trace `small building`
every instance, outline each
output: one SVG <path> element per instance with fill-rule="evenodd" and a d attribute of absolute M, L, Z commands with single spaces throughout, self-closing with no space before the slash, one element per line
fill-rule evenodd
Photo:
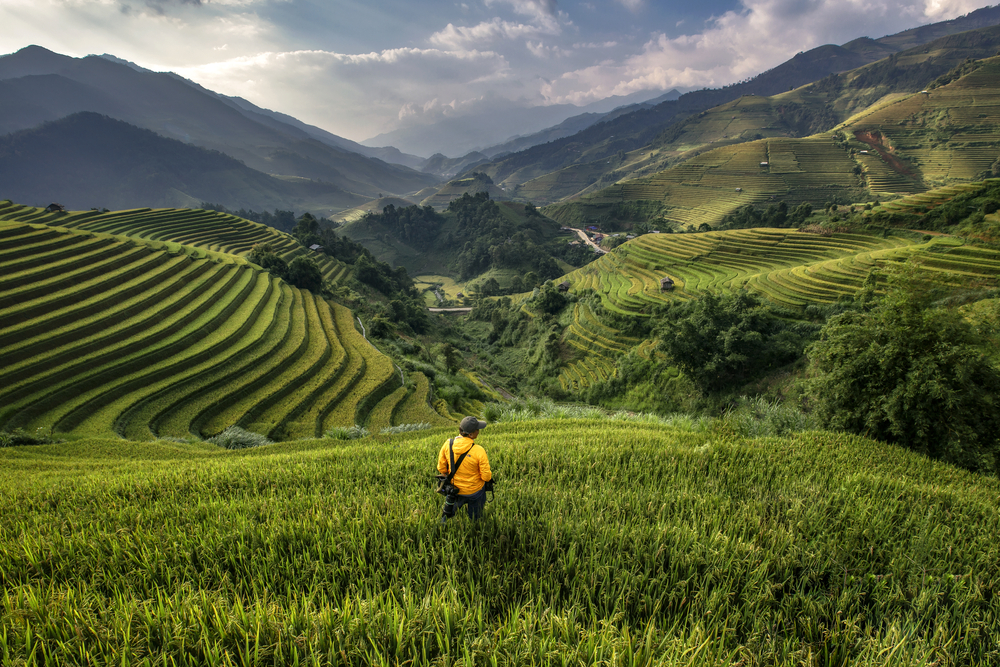
<path fill-rule="evenodd" d="M 570 240 L 569 245 L 575 247 L 580 245 L 580 241 L 571 241 Z"/>
<path fill-rule="evenodd" d="M 317 244 L 312 244 L 314 245 L 309 246 L 309 250 L 317 252 L 322 252 L 323 248 L 321 245 Z"/>
<path fill-rule="evenodd" d="M 767 161 L 764 161 L 760 162 L 760 167 L 768 167 L 769 163 Z"/>
<path fill-rule="evenodd" d="M 565 281 L 561 283 L 559 283 L 557 287 L 559 292 L 567 292 L 570 286 L 570 282 L 569 281 Z"/>
<path fill-rule="evenodd" d="M 464 298 L 464 294 L 462 292 L 458 292 L 456 296 L 460 299 Z"/>
<path fill-rule="evenodd" d="M 740 193 L 742 192 L 742 188 L 740 187 L 738 187 L 734 190 L 738 193 Z"/>
<path fill-rule="evenodd" d="M 626 240 L 631 240 L 637 237 L 633 234 L 629 234 L 625 236 Z"/>
<path fill-rule="evenodd" d="M 47 212 L 64 212 L 66 208 L 62 205 L 57 203 L 50 203 L 45 210 Z"/>
<path fill-rule="evenodd" d="M 661 291 L 672 291 L 675 287 L 674 281 L 669 277 L 662 277 L 660 283 Z"/>

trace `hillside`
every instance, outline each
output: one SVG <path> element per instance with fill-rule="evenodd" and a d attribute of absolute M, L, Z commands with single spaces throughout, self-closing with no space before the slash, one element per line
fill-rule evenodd
<path fill-rule="evenodd" d="M 967 181 L 987 175 L 1000 152 L 1000 142 L 992 115 L 1000 97 L 996 83 L 1000 68 L 1000 57 L 964 63 L 951 74 L 927 83 L 929 91 L 888 96 L 836 126 L 832 131 L 800 139 L 777 137 L 718 147 L 698 154 L 679 165 L 647 177 L 624 181 L 573 202 L 545 209 L 548 215 L 566 224 L 602 218 L 621 221 L 650 220 L 682 230 L 717 224 L 725 216 L 744 204 L 774 201 L 848 204 L 887 196 L 920 192 L 932 187 Z M 747 117 L 751 125 L 764 125 L 785 102 L 793 104 L 800 91 L 793 91 L 773 98 L 745 97 L 713 112 L 716 133 L 737 132 Z M 862 69 L 845 78 L 861 78 L 872 72 Z M 841 81 L 833 78 L 827 86 L 836 91 Z"/>
<path fill-rule="evenodd" d="M 932 56 L 921 49 L 950 35 L 1000 24 L 1000 7 L 984 8 L 960 19 L 874 40 L 863 37 L 842 46 L 826 45 L 801 53 L 785 63 L 750 80 L 719 89 L 693 91 L 673 100 L 593 125 L 579 133 L 503 157 L 475 168 L 488 174 L 516 198 L 541 204 L 559 201 L 584 191 L 589 187 L 644 174 L 672 165 L 693 147 L 726 139 L 726 143 L 753 138 L 757 128 L 743 127 L 737 132 L 716 132 L 714 127 L 695 143 L 675 141 L 672 126 L 686 120 L 693 121 L 703 112 L 746 96 L 772 96 L 899 54 L 903 61 L 912 60 L 911 69 L 922 79 L 914 84 L 903 77 L 895 84 L 889 76 L 880 84 L 914 92 L 967 57 L 984 58 L 995 54 L 997 44 L 951 44 L 956 48 L 970 50 L 965 54 L 942 55 L 940 46 L 931 47 Z M 779 133 L 788 136 L 802 136 L 802 131 L 813 132 L 832 127 L 831 117 L 822 103 L 810 108 L 796 100 L 796 108 L 783 110 L 786 117 Z M 867 90 L 861 99 L 852 99 L 854 111 L 872 103 L 888 91 Z M 664 143 L 678 144 L 665 151 Z"/>
<path fill-rule="evenodd" d="M 364 199 L 328 183 L 301 179 L 283 180 L 251 169 L 240 162 L 219 152 L 195 147 L 107 117 L 85 112 L 0 138 L 0 180 L 3 184 L 3 196 L 37 206 L 45 206 L 54 201 L 73 209 L 196 206 L 203 201 L 238 201 L 253 209 L 266 210 L 285 207 L 325 210 L 337 210 L 360 203 Z"/>
<path fill-rule="evenodd" d="M 95 112 L 204 149 L 219 151 L 264 174 L 324 181 L 344 190 L 371 198 L 380 192 L 400 194 L 417 191 L 438 181 L 437 177 L 350 151 L 317 129 L 298 123 L 285 122 L 282 118 L 220 96 L 175 75 L 148 71 L 103 57 L 72 58 L 55 54 L 39 47 L 28 47 L 0 59 L 0 134 L 30 129 L 78 112 Z M 232 208 L 251 206 L 246 200 L 237 199 L 221 202 Z M 220 201 L 216 196 L 207 200 Z"/>
<path fill-rule="evenodd" d="M 0 210 L 0 354 L 7 361 L 0 370 L 0 427 L 105 437 L 116 434 L 133 440 L 214 435 L 233 425 L 280 440 L 316 436 L 335 426 L 371 423 L 389 427 L 396 413 L 427 422 L 442 422 L 429 406 L 428 384 L 413 376 L 408 386 L 391 361 L 361 336 L 350 310 L 277 278 L 244 259 L 255 244 L 268 243 L 293 266 L 295 258 L 310 255 L 327 281 L 345 281 L 349 266 L 304 249 L 292 238 L 267 227 L 210 211 L 148 209 L 113 212 L 49 212 L 2 202 Z"/>
<path fill-rule="evenodd" d="M 554 221 L 538 214 L 536 209 L 525 205 L 493 201 L 485 189 L 494 187 L 475 179 L 465 179 L 480 182 L 481 188 L 473 184 L 457 184 L 456 189 L 472 190 L 450 200 L 443 211 L 438 212 L 431 205 L 397 207 L 392 204 L 347 218 L 337 232 L 365 246 L 381 261 L 404 267 L 409 275 L 421 279 L 426 276 L 451 277 L 464 281 L 493 279 L 499 281 L 497 289 L 510 287 L 514 277 L 533 272 L 539 280 L 553 278 L 592 259 L 593 253 L 568 244 L 569 238 Z"/>
<path fill-rule="evenodd" d="M 71 664 L 84 654 L 94 663 L 299 664 L 544 664 L 795 665 L 995 664 L 1000 658 L 995 629 L 1000 621 L 996 534 L 1000 530 L 999 483 L 863 438 L 818 432 L 750 440 L 719 430 L 666 423 L 582 419 L 491 424 L 480 437 L 500 480 L 481 527 L 470 527 L 464 515 L 441 527 L 440 498 L 431 489 L 432 463 L 448 430 L 347 443 L 312 440 L 231 453 L 203 443 L 97 441 L 0 449 L 0 577 L 7 595 L 0 599 L 0 652 L 15 664 L 42 655 L 48 663 Z"/>

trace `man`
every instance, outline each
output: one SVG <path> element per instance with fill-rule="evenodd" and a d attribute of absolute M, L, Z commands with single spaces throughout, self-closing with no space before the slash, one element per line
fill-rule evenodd
<path fill-rule="evenodd" d="M 486 483 L 493 479 L 487 454 L 484 448 L 474 442 L 482 428 L 488 424 L 468 415 L 459 424 L 459 437 L 450 439 L 443 444 L 440 453 L 437 468 L 442 475 L 448 475 L 451 471 L 451 461 L 455 462 L 457 469 L 451 481 L 452 485 L 458 488 L 459 494 L 455 500 L 455 512 L 465 504 L 469 518 L 475 521 L 482 515 L 486 500 Z M 446 513 L 442 518 L 442 523 L 449 517 Z M 464 453 L 465 457 L 458 463 Z"/>

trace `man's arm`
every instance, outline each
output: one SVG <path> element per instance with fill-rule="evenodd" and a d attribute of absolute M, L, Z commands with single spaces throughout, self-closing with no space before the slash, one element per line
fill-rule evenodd
<path fill-rule="evenodd" d="M 448 473 L 449 462 L 447 454 L 447 446 L 442 446 L 439 456 L 439 460 L 437 466 L 439 473 L 442 474 L 447 475 Z"/>
<path fill-rule="evenodd" d="M 487 454 L 483 447 L 481 457 L 479 462 L 480 474 L 480 478 L 484 481 L 490 481 L 492 478 L 492 474 Z"/>

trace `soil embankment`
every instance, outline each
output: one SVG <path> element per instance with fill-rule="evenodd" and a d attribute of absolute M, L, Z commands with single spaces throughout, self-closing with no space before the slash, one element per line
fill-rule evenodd
<path fill-rule="evenodd" d="M 855 132 L 855 138 L 875 150 L 889 167 L 898 173 L 911 178 L 917 178 L 917 175 L 899 158 L 893 154 L 893 147 L 887 142 L 886 137 L 877 131 L 864 131 L 860 130 Z"/>

